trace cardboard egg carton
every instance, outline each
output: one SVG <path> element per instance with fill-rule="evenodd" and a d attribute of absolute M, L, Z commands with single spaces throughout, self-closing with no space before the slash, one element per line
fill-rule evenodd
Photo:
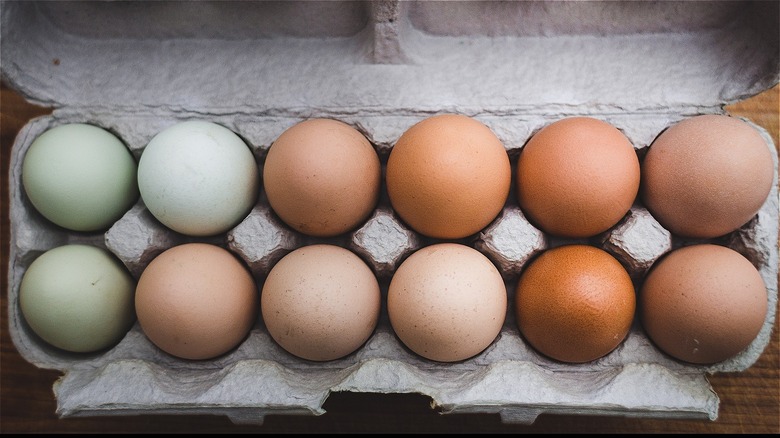
<path fill-rule="evenodd" d="M 532 423 L 541 412 L 672 418 L 717 418 L 719 400 L 705 377 L 712 372 L 742 372 L 758 360 L 769 340 L 777 311 L 778 229 L 777 152 L 771 136 L 757 126 L 774 158 L 775 178 L 772 191 L 756 217 L 739 230 L 715 241 L 741 252 L 758 268 L 770 295 L 764 327 L 750 346 L 736 357 L 714 365 L 695 366 L 674 360 L 655 349 L 636 320 L 626 340 L 607 356 L 587 364 L 565 364 L 548 359 L 531 349 L 518 333 L 512 309 L 515 281 L 527 262 L 545 249 L 569 243 L 588 243 L 607 250 L 622 262 L 637 285 L 656 259 L 687 242 L 666 231 L 638 201 L 614 228 L 590 239 L 563 239 L 547 235 L 530 224 L 517 204 L 513 188 L 501 214 L 484 230 L 459 242 L 472 246 L 493 260 L 506 281 L 509 307 L 502 331 L 493 343 L 477 357 L 455 363 L 438 363 L 421 358 L 402 346 L 391 329 L 384 304 L 376 332 L 361 349 L 342 359 L 322 363 L 299 360 L 276 345 L 259 319 L 246 340 L 228 354 L 206 361 L 179 360 L 154 347 L 137 324 L 111 350 L 87 355 L 67 353 L 47 345 L 30 330 L 19 311 L 18 289 L 26 268 L 44 251 L 66 243 L 86 243 L 109 249 L 137 279 L 147 264 L 165 249 L 193 240 L 226 247 L 245 261 L 260 285 L 276 261 L 295 248 L 314 243 L 331 243 L 352 249 L 375 271 L 385 297 L 394 269 L 414 250 L 437 241 L 411 231 L 392 210 L 385 189 L 375 212 L 359 229 L 334 238 L 313 238 L 295 232 L 278 219 L 261 193 L 251 213 L 228 233 L 206 238 L 187 237 L 167 229 L 152 216 L 140 200 L 105 233 L 74 233 L 52 225 L 35 211 L 21 187 L 22 160 L 33 139 L 52 127 L 70 122 L 93 123 L 118 135 L 138 160 L 152 136 L 179 121 L 198 119 L 221 124 L 243 137 L 261 166 L 270 145 L 286 129 L 307 118 L 328 117 L 344 121 L 366 135 L 384 163 L 395 141 L 413 124 L 433 114 L 455 111 L 484 122 L 502 140 L 513 164 L 527 139 L 544 126 L 569 115 L 586 115 L 606 120 L 628 135 L 640 158 L 661 130 L 693 115 L 723 113 L 723 105 L 765 90 L 778 82 L 777 4 L 714 2 L 236 2 L 137 2 L 18 2 L 2 3 L 2 72 L 5 79 L 34 103 L 55 107 L 51 115 L 34 119 L 22 129 L 12 149 L 10 180 L 9 330 L 21 356 L 38 367 L 63 371 L 64 377 L 55 383 L 57 414 L 63 417 L 149 413 L 224 414 L 235 422 L 260 424 L 267 414 L 321 415 L 323 403 L 333 391 L 426 394 L 443 413 L 474 412 L 499 413 L 504 422 Z"/>

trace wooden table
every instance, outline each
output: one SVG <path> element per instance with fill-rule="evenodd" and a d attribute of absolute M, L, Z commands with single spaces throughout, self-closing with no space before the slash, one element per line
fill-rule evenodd
<path fill-rule="evenodd" d="M 49 113 L 49 109 L 32 106 L 3 85 L 0 96 L 0 126 L 2 137 L 2 294 L 0 298 L 0 314 L 2 318 L 0 329 L 0 433 L 153 433 L 240 433 L 480 433 L 780 433 L 780 340 L 777 318 L 770 343 L 756 363 L 745 372 L 713 375 L 709 379 L 720 400 L 719 418 L 715 421 L 582 416 L 541 415 L 533 425 L 502 424 L 497 414 L 458 414 L 442 415 L 431 409 L 429 398 L 420 395 L 406 394 L 381 395 L 377 394 L 342 393 L 332 394 L 323 406 L 327 413 L 319 417 L 299 416 L 267 416 L 263 426 L 234 425 L 224 416 L 166 416 L 158 415 L 114 417 L 57 418 L 52 385 L 61 376 L 61 372 L 39 369 L 25 361 L 15 349 L 8 332 L 8 286 L 7 279 L 9 250 L 8 183 L 10 153 L 17 131 L 33 117 Z M 776 87 L 752 98 L 726 107 L 731 114 L 747 117 L 770 132 L 778 146 L 778 115 L 780 87 Z"/>

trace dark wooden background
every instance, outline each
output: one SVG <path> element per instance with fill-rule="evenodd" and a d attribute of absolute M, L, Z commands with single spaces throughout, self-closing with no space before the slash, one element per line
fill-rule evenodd
<path fill-rule="evenodd" d="M 58 371 L 39 369 L 24 360 L 17 351 L 8 332 L 8 266 L 9 248 L 8 183 L 10 152 L 17 133 L 31 118 L 50 113 L 50 109 L 37 107 L 29 103 L 4 85 L 0 89 L 0 118 L 2 166 L 2 293 L 0 297 L 0 433 L 291 433 L 780 433 L 780 344 L 777 318 L 770 343 L 756 363 L 745 372 L 711 375 L 709 379 L 721 402 L 717 421 L 561 415 L 541 415 L 533 425 L 502 424 L 497 414 L 441 414 L 431 408 L 429 397 L 412 394 L 377 394 L 337 393 L 330 396 L 322 407 L 328 412 L 321 416 L 268 416 L 262 426 L 235 425 L 225 417 L 204 415 L 158 415 L 102 417 L 58 418 L 52 386 L 61 375 Z M 759 95 L 727 107 L 728 113 L 747 117 L 770 132 L 778 146 L 778 115 L 780 88 L 776 87 Z"/>

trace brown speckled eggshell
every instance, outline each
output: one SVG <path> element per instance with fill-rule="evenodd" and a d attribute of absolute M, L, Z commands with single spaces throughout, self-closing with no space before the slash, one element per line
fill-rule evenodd
<path fill-rule="evenodd" d="M 497 337 L 505 320 L 507 308 L 507 296 L 506 287 L 498 270 L 487 257 L 471 247 L 454 243 L 441 243 L 425 247 L 412 254 L 399 266 L 390 283 L 387 300 L 389 317 L 392 327 L 399 338 L 407 347 L 422 357 L 439 362 L 453 362 L 471 358 L 486 349 Z"/>
<path fill-rule="evenodd" d="M 583 363 L 595 360 L 611 352 L 625 339 L 632 324 L 636 306 L 636 297 L 631 279 L 623 266 L 610 254 L 596 247 L 576 244 L 558 247 L 545 251 L 524 270 L 517 284 L 515 298 L 515 314 L 521 334 L 531 346 L 544 355 L 560 361 L 572 363 Z"/>
<path fill-rule="evenodd" d="M 270 147 L 263 166 L 263 185 L 270 206 L 284 222 L 297 231 L 310 236 L 327 237 L 339 235 L 355 229 L 366 220 L 378 203 L 381 184 L 381 164 L 378 155 L 367 139 L 358 130 L 343 122 L 330 119 L 309 119 L 295 125 L 283 132 Z"/>
<path fill-rule="evenodd" d="M 301 358 L 316 361 L 326 361 L 338 359 L 359 349 L 371 336 L 378 322 L 381 305 L 381 295 L 377 279 L 366 263 L 348 249 L 328 244 L 316 244 L 299 248 L 283 257 L 271 270 L 263 286 L 261 296 L 261 308 L 263 319 L 270 335 L 286 351 Z"/>
<path fill-rule="evenodd" d="M 528 218 L 543 231 L 558 236 L 577 238 L 590 237 L 609 229 L 625 216 L 637 197 L 640 181 L 640 166 L 637 154 L 628 138 L 619 130 L 607 122 L 589 117 L 569 117 L 546 126 L 532 136 L 519 155 L 516 172 L 516 180 L 518 203 Z"/>
<path fill-rule="evenodd" d="M 391 150 L 386 169 L 386 179 L 388 194 L 393 208 L 406 223 L 416 231 L 429 237 L 445 239 L 459 239 L 477 233 L 495 219 L 507 200 L 511 184 L 511 166 L 507 152 L 501 142 L 487 126 L 477 120 L 463 115 L 444 114 L 428 118 L 414 125 L 405 132 Z"/>
<path fill-rule="evenodd" d="M 641 197 L 644 204 L 658 222 L 673 233 L 681 236 L 697 238 L 714 238 L 738 229 L 752 218 L 764 203 L 771 189 L 774 175 L 773 159 L 768 146 L 756 129 L 736 118 L 724 115 L 702 115 L 686 119 L 663 131 L 651 145 L 642 163 L 642 178 Z"/>
<path fill-rule="evenodd" d="M 158 255 L 144 270 L 137 284 L 135 302 L 138 320 L 145 335 L 162 350 L 180 358 L 197 360 L 217 357 L 236 347 L 248 334 L 257 319 L 258 293 L 254 279 L 249 271 L 236 256 L 221 247 L 204 243 L 188 243 L 171 248 Z"/>
<path fill-rule="evenodd" d="M 731 358 L 745 349 L 755 339 L 763 325 L 767 310 L 767 289 L 759 273 L 745 257 L 730 248 L 711 244 L 698 244 L 677 249 L 658 261 L 646 277 L 639 294 L 639 315 L 645 331 L 660 349 L 679 360 L 699 364 L 711 364 Z"/>

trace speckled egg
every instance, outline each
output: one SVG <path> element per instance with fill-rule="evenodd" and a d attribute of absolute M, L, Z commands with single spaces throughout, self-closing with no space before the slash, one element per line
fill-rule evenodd
<path fill-rule="evenodd" d="M 315 244 L 299 248 L 286 255 L 275 264 L 269 273 L 262 288 L 261 301 L 262 317 L 269 334 L 283 349 L 297 357 L 313 361 L 329 361 L 344 357 L 358 350 L 369 338 L 377 326 L 381 305 L 381 295 L 378 282 L 373 272 L 363 260 L 346 248 L 328 244 Z"/>
<path fill-rule="evenodd" d="M 415 353 L 430 360 L 442 362 L 454 362 L 469 359 L 484 351 L 497 337 L 505 321 L 507 308 L 507 292 L 505 284 L 497 268 L 487 257 L 475 249 L 459 243 L 438 243 L 419 249 L 402 262 L 391 279 L 387 300 L 388 312 L 392 328 L 403 344 Z"/>

